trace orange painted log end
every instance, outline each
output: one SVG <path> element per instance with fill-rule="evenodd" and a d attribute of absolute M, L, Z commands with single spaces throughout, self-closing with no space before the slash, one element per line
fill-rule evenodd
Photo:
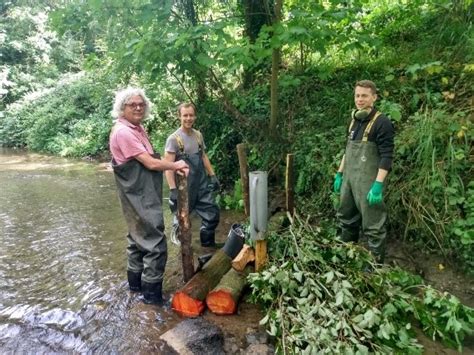
<path fill-rule="evenodd" d="M 210 311 L 218 315 L 227 315 L 234 314 L 236 310 L 236 303 L 229 292 L 218 290 L 212 291 L 206 296 L 206 303 Z"/>
<path fill-rule="evenodd" d="M 204 302 L 192 298 L 186 294 L 178 291 L 173 297 L 172 304 L 172 309 L 182 315 L 186 317 L 197 317 L 202 314 L 205 308 Z"/>

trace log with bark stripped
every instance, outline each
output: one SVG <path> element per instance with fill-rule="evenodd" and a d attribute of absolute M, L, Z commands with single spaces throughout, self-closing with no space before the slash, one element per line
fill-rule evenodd
<path fill-rule="evenodd" d="M 205 305 L 205 299 L 209 291 L 210 291 L 218 284 L 221 279 L 231 268 L 232 259 L 220 249 L 213 256 L 203 267 L 201 271 L 197 273 L 179 290 L 174 294 L 172 302 L 172 309 L 181 314 L 187 317 L 197 317 L 204 311 Z"/>
<path fill-rule="evenodd" d="M 237 271 L 243 271 L 248 263 L 255 261 L 255 254 L 254 249 L 250 246 L 245 244 L 239 253 L 234 259 L 232 262 L 232 267 Z"/>
<path fill-rule="evenodd" d="M 244 288 L 248 274 L 252 272 L 254 268 L 248 264 L 242 272 L 237 271 L 232 268 L 224 275 L 219 283 L 206 297 L 206 303 L 210 311 L 219 315 L 227 315 L 234 314 L 237 309 L 238 301 Z"/>

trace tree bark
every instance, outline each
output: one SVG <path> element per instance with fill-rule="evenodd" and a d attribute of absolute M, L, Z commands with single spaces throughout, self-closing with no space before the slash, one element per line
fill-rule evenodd
<path fill-rule="evenodd" d="M 206 297 L 206 303 L 210 311 L 219 315 L 226 315 L 233 314 L 236 312 L 239 299 L 246 284 L 248 274 L 253 271 L 253 267 L 249 265 L 243 271 L 239 272 L 232 268 L 224 275 L 219 283 Z"/>
<path fill-rule="evenodd" d="M 188 190 L 187 185 L 187 179 L 185 176 L 177 175 L 178 201 L 178 211 L 177 215 L 179 224 L 178 234 L 178 238 L 181 243 L 181 253 L 184 283 L 191 279 L 194 274 L 194 267 L 193 256 L 192 241 L 191 222 L 189 216 Z"/>

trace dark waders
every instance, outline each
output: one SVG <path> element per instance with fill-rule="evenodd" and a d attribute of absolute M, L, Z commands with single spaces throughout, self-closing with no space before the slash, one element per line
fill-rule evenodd
<path fill-rule="evenodd" d="M 164 231 L 164 224 L 162 208 L 162 172 L 147 170 L 138 160 L 134 159 L 118 166 L 113 163 L 113 167 L 118 193 L 129 232 L 127 236 L 128 245 L 127 250 L 128 262 L 127 269 L 129 284 L 132 291 L 143 291 L 144 298 L 146 303 L 162 303 L 162 286 L 163 276 L 167 259 L 167 246 Z"/>
<path fill-rule="evenodd" d="M 376 144 L 367 140 L 368 133 L 373 123 L 368 125 L 362 141 L 355 141 L 349 140 L 346 147 L 344 165 L 344 177 L 341 189 L 340 204 L 337 214 L 340 224 L 342 230 L 341 239 L 346 242 L 351 241 L 357 242 L 359 238 L 359 230 L 362 225 L 362 234 L 368 238 L 368 245 L 369 249 L 379 263 L 383 263 L 385 252 L 386 229 L 385 224 L 387 217 L 386 208 L 383 203 L 370 206 L 367 200 L 367 196 L 372 184 L 375 180 L 378 172 L 378 164 L 380 160 Z"/>
<path fill-rule="evenodd" d="M 215 246 L 215 230 L 219 222 L 220 216 L 220 212 L 214 198 L 213 192 L 208 187 L 208 179 L 203 161 L 201 144 L 198 152 L 194 154 L 184 153 L 178 137 L 178 142 L 180 149 L 176 155 L 176 160 L 184 159 L 189 166 L 188 186 L 189 212 L 195 211 L 201 217 L 200 237 L 201 245 L 205 247 Z M 175 216 L 173 224 L 177 225 L 177 220 Z"/>

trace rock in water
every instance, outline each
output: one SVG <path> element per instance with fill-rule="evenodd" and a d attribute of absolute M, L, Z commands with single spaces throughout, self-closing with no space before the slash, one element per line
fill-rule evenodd
<path fill-rule="evenodd" d="M 220 355 L 224 355 L 225 353 L 223 349 L 224 343 L 224 339 L 222 330 L 212 323 L 202 318 L 197 318 L 193 319 L 186 319 L 177 325 L 177 326 L 163 334 L 160 338 L 167 343 L 167 345 L 181 355 L 206 355 L 211 354 Z"/>

